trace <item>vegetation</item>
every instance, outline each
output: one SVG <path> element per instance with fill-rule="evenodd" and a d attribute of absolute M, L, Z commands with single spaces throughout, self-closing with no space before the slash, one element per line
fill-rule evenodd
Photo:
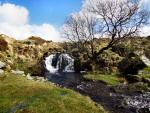
<path fill-rule="evenodd" d="M 65 37 L 75 43 L 80 52 L 84 52 L 83 51 L 87 54 L 88 58 L 92 60 L 93 61 L 97 61 L 98 56 L 104 52 L 106 50 L 107 50 L 119 42 L 124 39 L 127 39 L 135 37 L 141 26 L 147 23 L 149 16 L 147 12 L 139 6 L 141 6 L 142 5 L 138 5 L 142 2 L 139 0 L 134 0 L 128 1 L 130 0 L 120 1 L 117 0 L 113 1 L 108 1 L 90 0 L 86 0 L 82 11 L 79 12 L 72 15 L 71 16 L 66 23 L 64 27 L 64 31 Z M 98 43 L 96 37 L 96 33 L 98 36 L 98 38 L 104 38 L 109 37 L 109 39 L 107 43 L 104 44 L 106 45 L 100 47 L 100 43 Z"/>
<path fill-rule="evenodd" d="M 142 74 L 141 72 L 140 76 L 147 79 L 150 79 L 150 67 L 145 68 L 143 71 L 142 69 Z"/>
<path fill-rule="evenodd" d="M 119 75 L 113 74 L 108 74 L 94 73 L 89 73 L 83 76 L 86 78 L 95 80 L 99 80 L 103 81 L 109 85 L 117 85 L 124 82 L 125 80 L 125 79 L 120 77 Z"/>
<path fill-rule="evenodd" d="M 80 94 L 74 92 L 74 91 L 66 89 L 56 87 L 56 86 L 50 83 L 46 83 L 33 81 L 26 80 L 25 78 L 18 75 L 13 75 L 9 73 L 6 74 L 0 77 L 0 113 L 12 112 L 21 113 L 104 113 L 104 111 L 102 107 L 98 105 L 95 104 L 92 100 L 85 96 L 81 96 Z"/>

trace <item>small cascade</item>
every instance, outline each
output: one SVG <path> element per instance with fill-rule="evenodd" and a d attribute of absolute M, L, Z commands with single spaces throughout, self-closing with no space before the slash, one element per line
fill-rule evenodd
<path fill-rule="evenodd" d="M 74 59 L 67 54 L 63 54 L 58 53 L 54 54 L 53 54 L 47 57 L 46 58 L 45 62 L 46 68 L 50 73 L 65 72 L 74 72 Z"/>
<path fill-rule="evenodd" d="M 142 55 L 144 56 L 141 56 L 141 60 L 146 64 L 144 65 L 150 66 L 150 58 L 149 60 L 146 56 Z"/>
<path fill-rule="evenodd" d="M 46 57 L 45 61 L 46 69 L 51 73 L 56 73 L 58 70 L 56 67 L 52 66 L 53 59 L 55 55 L 53 54 L 51 55 L 47 57 Z"/>

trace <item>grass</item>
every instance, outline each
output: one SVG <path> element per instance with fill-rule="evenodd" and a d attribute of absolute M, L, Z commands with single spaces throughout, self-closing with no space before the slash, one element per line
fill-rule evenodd
<path fill-rule="evenodd" d="M 143 78 L 147 78 L 150 79 L 150 74 L 148 75 L 142 75 Z"/>
<path fill-rule="evenodd" d="M 80 95 L 80 94 L 68 89 L 58 87 L 49 82 L 43 83 L 44 82 L 31 81 L 27 80 L 24 77 L 10 74 L 10 73 L 5 74 L 7 75 L 0 76 L 0 113 L 6 113 L 10 112 L 21 113 L 106 113 L 100 105 L 96 105 L 89 97 Z"/>
<path fill-rule="evenodd" d="M 109 85 L 117 85 L 123 82 L 125 80 L 117 75 L 113 74 L 108 75 L 110 74 L 106 74 L 94 73 L 89 73 L 83 76 L 86 78 L 96 80 L 100 80 L 105 82 Z"/>
<path fill-rule="evenodd" d="M 141 75 L 140 76 L 147 79 L 150 79 L 150 67 L 148 67 L 143 70 L 143 74 Z"/>

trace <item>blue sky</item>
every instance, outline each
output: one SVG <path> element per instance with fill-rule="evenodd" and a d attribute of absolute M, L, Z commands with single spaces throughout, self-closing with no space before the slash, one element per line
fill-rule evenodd
<path fill-rule="evenodd" d="M 55 27 L 59 27 L 59 26 L 63 25 L 63 24 L 68 16 L 72 13 L 80 10 L 82 5 L 82 0 L 0 0 L 2 4 L 3 3 L 11 3 L 13 4 L 22 6 L 28 9 L 30 14 L 29 13 L 30 19 L 30 23 L 33 24 L 37 24 L 48 23 L 55 26 Z"/>
<path fill-rule="evenodd" d="M 60 30 L 65 22 L 67 18 L 71 13 L 78 12 L 82 9 L 82 4 L 84 0 L 0 0 L 0 34 L 4 34 L 17 39 L 22 40 L 27 38 L 31 36 L 38 36 L 46 40 L 61 41 L 63 40 L 61 36 Z M 150 0 L 142 0 L 146 9 L 150 11 Z M 144 26 L 143 29 L 145 35 L 150 35 L 150 26 Z"/>

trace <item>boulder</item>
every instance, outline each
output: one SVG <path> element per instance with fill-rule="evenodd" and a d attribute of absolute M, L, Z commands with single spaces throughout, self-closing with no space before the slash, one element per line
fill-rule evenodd
<path fill-rule="evenodd" d="M 0 61 L 0 69 L 1 69 L 5 68 L 6 64 L 6 63 Z"/>
<path fill-rule="evenodd" d="M 144 69 L 146 66 L 144 62 L 139 58 L 137 57 L 128 58 L 130 57 L 126 58 L 125 58 L 118 64 L 118 68 L 120 72 L 121 73 L 125 75 L 131 74 L 136 75 L 138 74 L 138 71 Z"/>

